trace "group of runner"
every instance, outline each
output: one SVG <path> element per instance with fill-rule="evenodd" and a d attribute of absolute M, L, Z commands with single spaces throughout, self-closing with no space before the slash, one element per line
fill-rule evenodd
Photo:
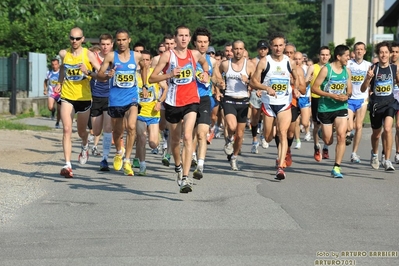
<path fill-rule="evenodd" d="M 341 166 L 346 146 L 353 142 L 351 161 L 358 164 L 361 160 L 356 153 L 359 145 L 364 117 L 369 106 L 372 130 L 372 153 L 370 163 L 373 168 L 379 168 L 378 145 L 381 134 L 385 159 L 383 165 L 386 171 L 395 170 L 390 160 L 392 144 L 392 127 L 399 105 L 394 96 L 399 99 L 398 83 L 399 45 L 386 42 L 379 43 L 375 48 L 380 62 L 373 65 L 365 60 L 366 45 L 360 41 L 354 45 L 355 58 L 351 59 L 349 47 L 342 45 L 335 46 L 332 63 L 329 47 L 320 47 L 318 63 L 308 66 L 304 60 L 304 54 L 296 50 L 295 45 L 288 43 L 282 34 L 273 34 L 268 41 L 260 40 L 257 44 L 258 56 L 250 60 L 243 41 L 239 40 L 226 44 L 224 54 L 218 53 L 210 45 L 213 37 L 207 28 L 197 28 L 192 34 L 187 26 L 178 26 L 173 35 L 165 35 L 163 42 L 158 46 L 158 54 L 153 59 L 143 44 L 138 43 L 130 50 L 131 39 L 127 30 L 117 30 L 114 40 L 110 34 L 100 35 L 100 49 L 96 52 L 82 47 L 84 36 L 81 28 L 73 28 L 70 32 L 71 47 L 60 51 L 59 55 L 62 62 L 57 80 L 49 71 L 45 84 L 49 85 L 49 109 L 53 111 L 56 95 L 60 100 L 60 115 L 63 127 L 63 145 L 65 165 L 59 174 L 67 178 L 73 177 L 71 158 L 72 145 L 71 140 L 73 118 L 77 114 L 77 130 L 83 144 L 78 159 L 80 164 L 85 164 L 89 156 L 87 122 L 90 117 L 94 136 L 103 136 L 103 150 L 100 171 L 109 171 L 108 159 L 113 141 L 116 151 L 113 161 L 113 168 L 118 171 L 122 169 L 125 175 L 133 176 L 132 163 L 140 169 L 138 175 L 146 175 L 145 148 L 147 138 L 153 153 L 157 153 L 161 135 L 163 139 L 163 164 L 169 166 L 172 154 L 180 192 L 187 193 L 192 191 L 190 167 L 195 166 L 192 177 L 200 180 L 203 176 L 207 147 L 223 122 L 225 141 L 224 149 L 232 170 L 239 171 L 238 160 L 248 119 L 252 135 L 252 153 L 258 153 L 258 133 L 262 131 L 261 142 L 265 149 L 274 138 L 278 151 L 275 179 L 282 180 L 286 178 L 284 169 L 292 164 L 291 147 L 295 139 L 297 149 L 301 148 L 299 127 L 301 123 L 305 132 L 305 141 L 314 141 L 314 158 L 318 162 L 329 157 L 328 146 L 332 145 L 334 129 L 337 137 L 332 177 L 342 178 Z M 131 156 L 134 144 L 136 148 L 136 159 L 132 161 Z M 310 133 L 310 115 L 313 121 L 313 134 Z M 394 160 L 399 163 L 399 146 Z M 319 137 L 324 141 L 322 153 Z M 191 42 L 195 49 L 187 49 Z M 112 51 L 115 41 L 117 50 Z M 126 133 L 125 143 L 121 140 Z"/>

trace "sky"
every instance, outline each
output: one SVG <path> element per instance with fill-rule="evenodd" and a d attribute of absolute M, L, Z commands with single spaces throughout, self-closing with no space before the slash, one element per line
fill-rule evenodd
<path fill-rule="evenodd" d="M 385 10 L 388 10 L 395 1 L 396 0 L 385 0 Z"/>

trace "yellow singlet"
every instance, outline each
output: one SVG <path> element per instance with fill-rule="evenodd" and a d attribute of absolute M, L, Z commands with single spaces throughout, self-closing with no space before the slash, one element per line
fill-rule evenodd
<path fill-rule="evenodd" d="M 87 53 L 89 51 L 85 48 L 83 48 L 81 54 L 77 56 L 73 56 L 69 48 L 63 61 L 65 74 L 65 78 L 62 87 L 61 94 L 61 98 L 63 98 L 75 101 L 88 101 L 92 100 L 91 90 L 90 85 L 90 77 L 84 75 L 80 69 L 79 65 L 84 64 L 88 70 L 92 69 Z"/>
<path fill-rule="evenodd" d="M 321 69 L 321 66 L 318 64 L 314 64 L 314 67 L 312 79 L 310 83 L 311 87 L 313 85 Z M 311 97 L 314 98 L 320 98 L 320 96 L 316 94 L 312 93 L 311 92 Z"/>
<path fill-rule="evenodd" d="M 148 98 L 143 98 L 142 88 L 143 84 L 142 80 L 141 75 L 137 73 L 136 80 L 137 78 L 137 84 L 139 88 L 139 103 L 141 107 L 140 113 L 139 116 L 144 117 L 159 118 L 160 116 L 160 111 L 155 111 L 154 108 L 160 96 L 160 88 L 158 83 L 152 84 L 148 83 L 148 79 L 151 75 L 154 69 L 150 67 L 150 71 L 147 75 L 148 94 Z"/>

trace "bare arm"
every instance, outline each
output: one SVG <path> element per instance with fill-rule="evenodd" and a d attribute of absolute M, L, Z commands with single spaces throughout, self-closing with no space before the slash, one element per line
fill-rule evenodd
<path fill-rule="evenodd" d="M 173 77 L 174 76 L 179 75 L 180 71 L 180 69 L 177 65 L 170 73 L 166 73 L 160 74 L 167 65 L 169 62 L 169 60 L 171 53 L 170 51 L 165 51 L 161 56 L 158 63 L 154 69 L 153 73 L 150 75 L 149 79 L 149 83 L 158 83 L 161 81 L 166 80 Z"/>
<path fill-rule="evenodd" d="M 314 65 L 313 65 L 309 67 L 307 72 L 306 75 L 305 79 L 306 85 L 307 87 L 310 84 L 312 79 L 313 79 Z"/>
<path fill-rule="evenodd" d="M 61 93 L 60 92 L 62 88 L 62 84 L 65 78 L 64 64 L 61 64 L 59 72 L 59 76 L 58 83 L 54 88 L 54 92 L 59 93 Z M 64 59 L 66 54 L 66 50 L 61 50 L 59 53 L 60 59 L 61 57 L 61 62 L 64 62 Z"/>
<path fill-rule="evenodd" d="M 109 68 L 113 66 L 114 58 L 114 54 L 113 52 L 106 55 L 102 64 L 97 74 L 97 78 L 105 80 L 109 79 L 114 76 L 115 72 L 115 69 L 110 69 L 107 74 L 105 73 Z"/>
<path fill-rule="evenodd" d="M 346 94 L 348 98 L 350 98 L 352 94 L 352 83 L 351 72 L 349 68 L 346 68 L 348 75 L 347 83 L 347 87 Z"/>
<path fill-rule="evenodd" d="M 375 65 L 371 66 L 373 67 L 370 66 L 365 79 L 361 86 L 361 92 L 365 92 L 370 85 L 371 82 L 374 76 L 374 71 Z"/>
<path fill-rule="evenodd" d="M 272 96 L 273 96 L 275 95 L 275 91 L 270 87 L 262 84 L 260 81 L 262 71 L 266 68 L 267 62 L 266 58 L 260 60 L 255 69 L 254 75 L 252 77 L 250 81 L 250 86 L 254 89 L 266 91 L 266 93 Z"/>

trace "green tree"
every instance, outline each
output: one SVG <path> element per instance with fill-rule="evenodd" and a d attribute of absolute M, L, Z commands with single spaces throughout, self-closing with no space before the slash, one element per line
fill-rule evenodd
<path fill-rule="evenodd" d="M 11 52 L 15 51 L 21 56 L 25 56 L 30 52 L 39 52 L 53 55 L 69 44 L 67 35 L 71 28 L 78 23 L 83 23 L 95 19 L 95 13 L 81 12 L 79 8 L 79 0 L 22 0 L 20 1 L 6 0 L 2 2 L 2 8 L 0 14 L 0 21 L 2 25 L 0 32 L 0 48 L 0 56 L 8 56 Z"/>

